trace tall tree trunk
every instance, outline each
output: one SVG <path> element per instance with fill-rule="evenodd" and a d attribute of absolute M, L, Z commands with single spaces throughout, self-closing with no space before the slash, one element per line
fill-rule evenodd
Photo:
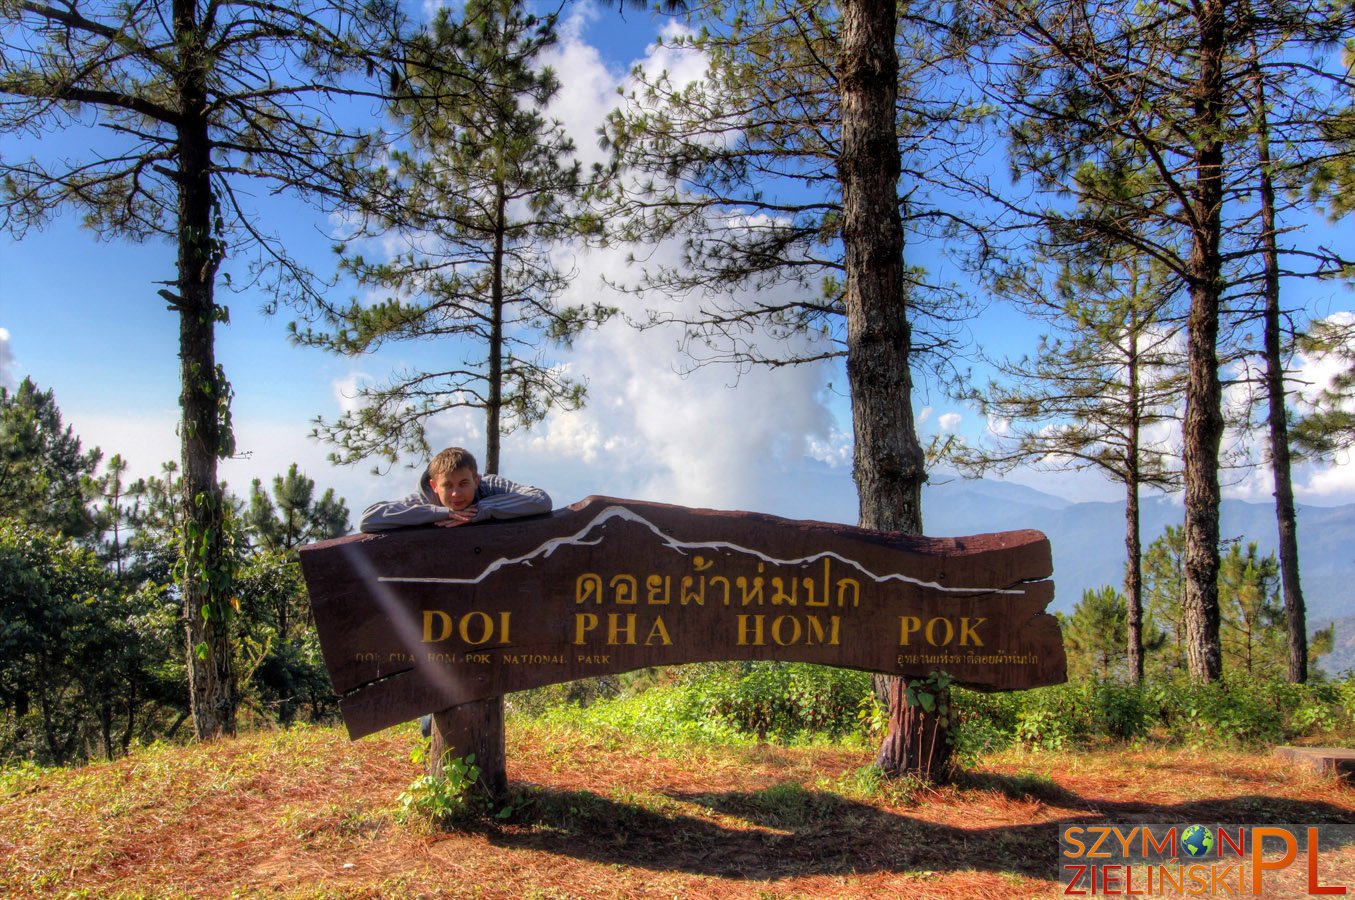
<path fill-rule="evenodd" d="M 1305 683 L 1308 677 L 1305 601 L 1301 590 L 1296 517 L 1293 493 L 1282 353 L 1279 264 L 1276 234 L 1275 195 L 1271 169 L 1268 115 L 1256 46 L 1253 40 L 1254 83 L 1257 124 L 1258 159 L 1261 170 L 1260 186 L 1265 276 L 1264 341 L 1270 454 L 1279 538 L 1279 554 L 1288 643 L 1288 676 L 1293 683 Z"/>
<path fill-rule="evenodd" d="M 1224 85 L 1223 70 L 1226 48 L 1226 0 L 1203 0 L 1198 12 L 1200 73 L 1195 90 L 1193 118 L 1198 141 L 1195 153 L 1195 179 L 1188 214 L 1191 221 L 1192 245 L 1188 265 L 1189 290 L 1187 392 L 1183 440 L 1185 504 L 1185 591 L 1184 606 L 1188 669 L 1194 682 L 1213 682 L 1221 676 L 1220 616 L 1217 583 L 1219 567 L 1219 503 L 1218 456 L 1224 429 L 1217 352 L 1222 285 L 1221 237 Z"/>
<path fill-rule="evenodd" d="M 895 121 L 898 67 L 895 45 L 896 0 L 846 0 L 842 5 L 842 35 L 838 67 L 843 147 L 837 164 L 842 190 L 843 216 L 842 234 L 846 272 L 847 370 L 852 404 L 854 439 L 854 477 L 858 491 L 860 523 L 863 527 L 921 533 L 921 487 L 925 479 L 924 455 L 916 434 L 911 403 L 910 338 L 903 279 L 903 233 L 897 198 L 901 168 Z M 887 774 L 913 773 L 942 780 L 949 772 L 950 745 L 935 715 L 905 704 L 906 686 L 898 677 L 884 677 L 881 687 L 890 708 L 889 732 L 880 750 L 878 764 Z"/>
<path fill-rule="evenodd" d="M 1125 521 L 1126 567 L 1125 582 L 1127 609 L 1127 660 L 1131 684 L 1142 684 L 1144 673 L 1144 657 L 1142 637 L 1143 606 L 1142 601 L 1142 559 L 1140 513 L 1140 447 L 1142 399 L 1140 393 L 1139 329 L 1136 312 L 1131 311 L 1131 326 L 1128 332 L 1127 362 L 1128 386 L 1128 425 L 1126 437 L 1125 472 L 1126 506 Z"/>
<path fill-rule="evenodd" d="M 1126 480 L 1126 533 L 1125 538 L 1127 561 L 1125 580 L 1127 608 L 1127 660 L 1131 684 L 1142 684 L 1144 676 L 1144 655 L 1142 635 L 1143 610 L 1142 597 L 1142 560 L 1139 485 L 1137 479 Z"/>
<path fill-rule="evenodd" d="M 495 221 L 496 227 L 492 259 L 491 312 L 486 420 L 486 456 L 484 467 L 485 473 L 499 473 L 501 417 L 502 404 L 504 291 L 503 272 L 505 263 L 506 195 L 503 183 L 498 183 L 496 192 Z"/>
<path fill-rule="evenodd" d="M 178 295 L 175 302 L 180 317 L 182 500 L 184 511 L 181 542 L 181 588 L 184 600 L 190 704 L 197 736 L 204 741 L 234 733 L 238 699 L 233 664 L 229 614 L 230 570 L 224 547 L 224 500 L 217 478 L 217 460 L 227 440 L 221 417 L 229 390 L 218 374 L 214 353 L 214 326 L 219 314 L 214 302 L 214 283 L 222 252 L 214 227 L 215 200 L 212 190 L 210 148 L 207 119 L 206 60 L 191 58 L 200 52 L 196 3 L 191 0 L 174 0 L 174 27 L 184 64 L 177 86 L 182 117 L 178 129 Z"/>

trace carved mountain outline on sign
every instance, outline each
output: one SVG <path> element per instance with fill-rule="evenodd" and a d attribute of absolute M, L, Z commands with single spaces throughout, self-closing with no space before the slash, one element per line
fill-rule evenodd
<path fill-rule="evenodd" d="M 492 574 L 512 566 L 520 565 L 531 566 L 532 560 L 548 558 L 557 550 L 569 547 L 597 546 L 602 540 L 601 535 L 589 541 L 588 536 L 609 522 L 617 519 L 641 525 L 660 538 L 666 547 L 684 556 L 688 550 L 721 550 L 749 554 L 769 564 L 788 567 L 806 565 L 828 558 L 835 559 L 857 570 L 877 583 L 895 581 L 942 592 L 969 595 L 994 594 L 1020 595 L 1025 592 L 1021 588 L 1000 587 L 951 587 L 897 573 L 876 574 L 857 561 L 832 551 L 824 551 L 794 559 L 779 559 L 757 550 L 726 541 L 683 541 L 673 537 L 633 510 L 620 506 L 607 506 L 575 534 L 549 539 L 529 552 L 513 558 L 500 558 L 491 563 L 477 576 L 470 578 L 415 576 L 379 576 L 379 581 L 395 583 L 480 584 Z"/>

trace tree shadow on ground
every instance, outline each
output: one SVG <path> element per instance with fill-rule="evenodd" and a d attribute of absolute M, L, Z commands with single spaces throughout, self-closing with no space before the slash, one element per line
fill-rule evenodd
<path fill-rule="evenodd" d="M 1009 873 L 1057 881 L 1060 825 L 1118 823 L 1355 824 L 1353 811 L 1330 803 L 1251 795 L 1224 799 L 1205 798 L 1180 804 L 1089 800 L 1039 778 L 985 774 L 966 776 L 965 787 L 1057 807 L 1063 814 L 1030 824 L 967 828 L 940 824 L 792 783 L 763 790 L 605 797 L 589 791 L 562 791 L 530 785 L 515 785 L 509 801 L 515 812 L 505 825 L 482 823 L 473 827 L 495 845 L 516 849 L 530 849 L 605 864 L 733 879 L 761 880 L 877 873 L 969 871 Z M 708 818 L 689 812 L 690 806 L 700 807 Z"/>

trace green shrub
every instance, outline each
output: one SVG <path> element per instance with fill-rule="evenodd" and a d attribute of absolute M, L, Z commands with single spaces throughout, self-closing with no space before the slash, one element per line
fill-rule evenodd
<path fill-rule="evenodd" d="M 686 684 L 698 693 L 706 712 L 723 720 L 742 732 L 787 742 L 813 733 L 838 738 L 861 729 L 860 711 L 862 698 L 871 695 L 871 675 L 863 672 L 799 663 L 748 662 L 725 666 L 709 666 L 694 670 Z"/>
<path fill-rule="evenodd" d="M 667 684 L 650 675 L 631 681 L 635 688 L 606 695 L 592 694 L 584 702 L 560 690 L 514 695 L 511 709 L 551 724 L 613 728 L 656 740 L 741 741 L 756 735 L 757 739 L 791 742 L 817 736 L 839 739 L 868 730 L 870 723 L 862 719 L 863 700 L 871 695 L 871 677 L 868 673 L 799 663 L 738 662 L 697 664 L 680 668 Z"/>
<path fill-rule="evenodd" d="M 979 756 L 1005 749 L 1014 742 L 1020 703 L 1019 695 L 1011 692 L 984 692 L 952 687 L 952 739 L 957 760 L 962 765 L 972 765 Z"/>
<path fill-rule="evenodd" d="M 668 685 L 651 689 L 633 696 L 620 696 L 600 699 L 587 706 L 562 705 L 545 709 L 536 719 L 547 725 L 561 725 L 588 730 L 613 730 L 658 742 L 739 743 L 746 739 L 725 720 L 707 713 L 699 693 L 684 685 Z"/>
<path fill-rule="evenodd" d="M 1280 741 L 1284 740 L 1283 714 L 1267 697 L 1266 685 L 1242 680 L 1222 680 L 1207 684 L 1194 683 L 1179 679 L 1156 686 L 1162 710 L 1162 719 L 1172 738 L 1191 744 L 1225 742 L 1235 744 L 1249 744 Z"/>
<path fill-rule="evenodd" d="M 564 706 L 583 707 L 602 700 L 613 699 L 621 694 L 620 680 L 615 676 L 602 676 L 549 685 L 525 691 L 509 694 L 506 699 L 506 709 L 532 717 L 539 717 L 552 708 Z"/>
<path fill-rule="evenodd" d="M 1021 692 L 988 692 L 951 688 L 952 742 L 962 765 L 1017 742 L 1046 749 L 1063 749 L 1097 739 L 1132 741 L 1152 735 L 1183 743 L 1226 742 L 1247 745 L 1283 742 L 1306 736 L 1350 732 L 1355 721 L 1355 674 L 1338 681 L 1296 685 L 1280 680 L 1260 680 L 1234 674 L 1215 684 L 1195 685 L 1183 678 L 1155 679 L 1138 686 L 1111 681 L 1081 681 Z M 875 741 L 880 738 L 885 716 L 874 696 L 869 673 L 803 664 L 722 662 L 655 671 L 571 696 L 560 690 L 551 704 L 538 694 L 540 712 L 514 702 L 513 709 L 577 727 L 606 727 L 659 741 L 747 742 L 752 736 L 786 743 L 816 737 Z"/>
<path fill-rule="evenodd" d="M 1151 729 L 1156 712 L 1156 706 L 1151 696 L 1143 687 L 1109 682 L 1096 682 L 1092 689 L 1092 733 L 1120 740 L 1132 740 L 1147 735 Z"/>

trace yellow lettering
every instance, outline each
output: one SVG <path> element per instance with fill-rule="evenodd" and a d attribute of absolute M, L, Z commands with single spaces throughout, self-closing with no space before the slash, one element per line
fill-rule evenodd
<path fill-rule="evenodd" d="M 461 639 L 468 644 L 477 645 L 486 643 L 493 638 L 493 620 L 489 615 L 481 611 L 472 611 L 462 616 L 459 625 L 459 631 Z M 478 621 L 482 622 L 479 640 L 472 639 L 470 635 L 471 628 L 470 621 L 472 617 L 478 617 Z"/>
<path fill-rule="evenodd" d="M 597 615 L 589 613 L 575 614 L 575 637 L 574 644 L 579 645 L 584 644 L 587 633 L 595 629 L 598 625 L 598 619 Z"/>
<path fill-rule="evenodd" d="M 682 605 L 686 605 L 693 601 L 698 605 L 703 606 L 705 597 L 706 585 L 706 576 L 695 578 L 691 576 L 683 576 L 680 582 L 680 597 Z M 699 582 L 699 591 L 689 590 Z"/>
<path fill-rule="evenodd" d="M 984 646 L 982 641 L 979 636 L 976 629 L 986 621 L 986 618 L 980 618 L 972 620 L 968 617 L 962 617 L 960 621 L 960 646 L 965 646 L 969 645 L 972 638 L 972 644 L 976 646 Z M 970 624 L 971 620 L 974 624 Z"/>
<path fill-rule="evenodd" d="M 632 605 L 636 603 L 638 598 L 637 582 L 634 576 L 622 574 L 613 577 L 608 584 L 614 589 L 614 602 L 618 604 Z"/>
<path fill-rule="evenodd" d="M 852 602 L 851 604 L 854 608 L 859 606 L 860 583 L 854 579 L 838 579 L 838 591 L 837 602 L 839 607 L 845 606 L 845 596 L 848 588 L 850 588 L 852 593 Z"/>
<path fill-rule="evenodd" d="M 439 642 L 447 640 L 451 636 L 453 629 L 453 618 L 445 612 L 438 610 L 423 610 L 423 642 Z M 441 629 L 437 637 L 433 637 L 433 624 L 435 620 L 440 624 Z"/>
<path fill-rule="evenodd" d="M 772 605 L 780 605 L 784 603 L 793 606 L 797 605 L 798 585 L 798 579 L 794 578 L 789 579 L 791 590 L 789 595 L 784 592 L 784 586 L 785 580 L 779 577 L 775 577 L 769 580 L 773 586 Z"/>
<path fill-rule="evenodd" d="M 652 645 L 657 637 L 659 643 L 663 645 L 671 645 L 672 641 L 668 633 L 661 616 L 656 616 L 655 621 L 645 641 L 646 646 Z"/>
<path fill-rule="evenodd" d="M 636 644 L 635 633 L 636 614 L 623 614 L 613 613 L 608 615 L 608 634 L 607 645 L 614 646 L 621 644 L 620 636 L 624 635 L 626 644 L 632 645 Z M 620 627 L 620 621 L 623 617 L 626 621 L 624 627 Z"/>
<path fill-rule="evenodd" d="M 646 586 L 648 590 L 647 602 L 652 605 L 667 605 L 670 601 L 671 576 L 650 575 L 646 580 Z M 662 599 L 659 598 L 659 590 L 661 586 L 663 590 Z"/>
<path fill-rule="evenodd" d="M 805 606 L 827 607 L 829 603 L 830 567 L 830 557 L 824 556 L 824 569 L 823 590 L 820 600 L 816 601 L 814 593 L 814 584 L 812 579 L 804 579 L 808 595 Z"/>
<path fill-rule="evenodd" d="M 900 616 L 900 636 L 899 645 L 906 646 L 910 644 L 910 636 L 922 628 L 922 623 L 920 617 L 910 616 Z"/>
<path fill-rule="evenodd" d="M 781 646 L 799 643 L 802 633 L 802 628 L 798 619 L 793 616 L 783 615 L 773 619 L 772 635 L 775 642 Z M 782 629 L 783 624 L 788 621 L 793 627 L 789 640 L 783 638 Z"/>
<path fill-rule="evenodd" d="M 765 644 L 763 628 L 764 615 L 738 615 L 738 632 L 737 645 L 743 646 L 748 645 L 761 646 Z M 749 619 L 753 620 L 753 629 L 750 642 Z"/>
<path fill-rule="evenodd" d="M 722 582 L 724 590 L 724 599 L 723 603 L 727 608 L 730 604 L 731 592 L 729 579 L 723 576 L 713 576 L 709 579 L 712 586 L 717 582 Z"/>
<path fill-rule="evenodd" d="M 599 575 L 592 573 L 583 573 L 576 579 L 576 604 L 587 603 L 591 598 L 598 604 L 602 603 L 602 581 Z"/>
<path fill-rule="evenodd" d="M 949 644 L 953 638 L 954 634 L 954 628 L 948 619 L 941 617 L 937 617 L 929 620 L 926 627 L 925 636 L 928 644 L 932 646 L 944 646 Z M 935 638 L 933 631 L 938 622 L 945 626 L 945 638 L 938 644 Z"/>
<path fill-rule="evenodd" d="M 806 622 L 808 635 L 807 644 L 826 643 L 834 646 L 839 645 L 839 633 L 840 617 L 836 615 L 830 616 L 830 628 L 826 637 L 824 626 L 817 615 L 806 616 Z"/>
<path fill-rule="evenodd" d="M 763 604 L 763 596 L 764 578 L 756 577 L 750 580 L 742 575 L 734 580 L 741 592 L 741 601 L 743 606 Z M 761 563 L 758 568 L 761 569 Z"/>

